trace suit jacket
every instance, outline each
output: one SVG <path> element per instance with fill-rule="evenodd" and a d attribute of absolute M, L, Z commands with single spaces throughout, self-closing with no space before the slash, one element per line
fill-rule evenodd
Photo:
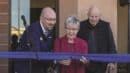
<path fill-rule="evenodd" d="M 42 29 L 40 25 L 40 22 L 36 22 L 36 23 L 31 24 L 26 30 L 21 37 L 19 45 L 20 46 L 16 49 L 19 51 L 34 51 L 34 52 L 38 51 L 42 52 L 40 51 L 45 52 L 50 52 L 53 46 L 53 43 L 55 31 L 54 30 L 50 31 L 49 35 L 47 36 L 44 35 Z"/>
<path fill-rule="evenodd" d="M 83 21 L 81 23 L 80 30 L 78 34 L 78 36 L 87 41 L 88 43 L 89 49 L 88 53 L 98 53 L 100 54 L 103 53 L 101 54 L 105 53 L 103 54 L 108 53 L 115 53 L 116 52 L 115 45 L 112 32 L 110 27 L 109 23 L 102 20 L 101 19 L 95 27 L 94 27 L 90 24 L 88 20 Z M 89 39 L 94 38 L 94 42 L 95 43 L 91 44 L 91 40 Z M 91 46 L 96 46 L 93 48 L 91 48 Z"/>
<path fill-rule="evenodd" d="M 54 36 L 55 38 L 55 30 L 50 31 L 48 35 L 49 36 L 45 36 L 40 25 L 40 22 L 36 22 L 32 24 L 25 30 L 25 31 L 21 37 L 20 40 L 19 44 L 16 50 L 19 51 L 25 51 L 40 52 L 48 52 L 52 51 Z M 27 60 L 20 60 L 22 61 L 17 61 L 15 67 L 15 71 L 19 73 L 43 73 L 45 72 L 44 68 L 45 70 L 49 65 L 50 64 L 47 64 L 51 62 L 43 61 L 39 61 L 29 60 L 31 61 Z"/>
<path fill-rule="evenodd" d="M 99 21 L 96 26 L 93 27 L 89 22 L 90 21 L 86 20 L 81 22 L 80 30 L 78 34 L 79 37 L 87 41 L 88 43 L 88 48 L 89 46 L 88 51 L 88 53 L 101 54 L 105 54 L 116 53 L 115 45 L 111 29 L 109 23 L 102 20 L 99 20 Z M 90 62 L 88 69 L 87 67 L 87 72 L 85 73 L 105 73 L 107 63 L 95 62 Z"/>

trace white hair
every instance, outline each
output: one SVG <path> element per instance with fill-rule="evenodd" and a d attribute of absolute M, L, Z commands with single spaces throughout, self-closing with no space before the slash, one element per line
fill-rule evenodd
<path fill-rule="evenodd" d="M 70 25 L 80 25 L 80 23 L 79 19 L 78 19 L 74 16 L 70 16 L 66 18 L 65 22 L 65 26 L 69 24 Z"/>

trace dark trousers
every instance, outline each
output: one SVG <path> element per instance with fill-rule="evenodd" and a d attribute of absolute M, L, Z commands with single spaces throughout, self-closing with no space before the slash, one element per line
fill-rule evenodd
<path fill-rule="evenodd" d="M 86 73 L 105 73 L 107 65 L 107 63 L 97 62 L 90 62 L 90 63 L 86 69 Z"/>
<path fill-rule="evenodd" d="M 45 62 L 45 61 L 43 62 L 42 61 L 34 61 L 32 63 L 31 73 L 47 73 L 48 68 L 49 68 L 50 64 L 49 62 Z M 45 62 L 45 63 L 44 62 Z"/>
<path fill-rule="evenodd" d="M 17 60 L 16 62 L 15 60 L 14 67 L 14 73 L 31 73 L 31 65 L 30 61 L 24 60 Z"/>
<path fill-rule="evenodd" d="M 50 61 L 33 61 L 35 60 L 31 61 L 27 60 L 29 61 L 21 60 L 23 61 L 18 60 L 20 61 L 16 61 L 14 65 L 14 71 L 17 73 L 47 73 L 47 70 L 50 65 L 52 62 Z"/>

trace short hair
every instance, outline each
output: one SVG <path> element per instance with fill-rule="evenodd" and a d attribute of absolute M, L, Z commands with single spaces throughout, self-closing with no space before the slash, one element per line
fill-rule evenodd
<path fill-rule="evenodd" d="M 64 24 L 65 24 L 65 26 L 69 24 L 74 25 L 80 25 L 80 23 L 79 19 L 78 19 L 74 16 L 71 16 L 67 17 Z"/>

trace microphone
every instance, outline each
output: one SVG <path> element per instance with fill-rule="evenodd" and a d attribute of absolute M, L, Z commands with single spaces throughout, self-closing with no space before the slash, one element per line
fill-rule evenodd
<path fill-rule="evenodd" d="M 27 23 L 24 15 L 21 15 L 21 19 L 23 20 L 23 24 L 26 29 L 27 27 Z"/>

